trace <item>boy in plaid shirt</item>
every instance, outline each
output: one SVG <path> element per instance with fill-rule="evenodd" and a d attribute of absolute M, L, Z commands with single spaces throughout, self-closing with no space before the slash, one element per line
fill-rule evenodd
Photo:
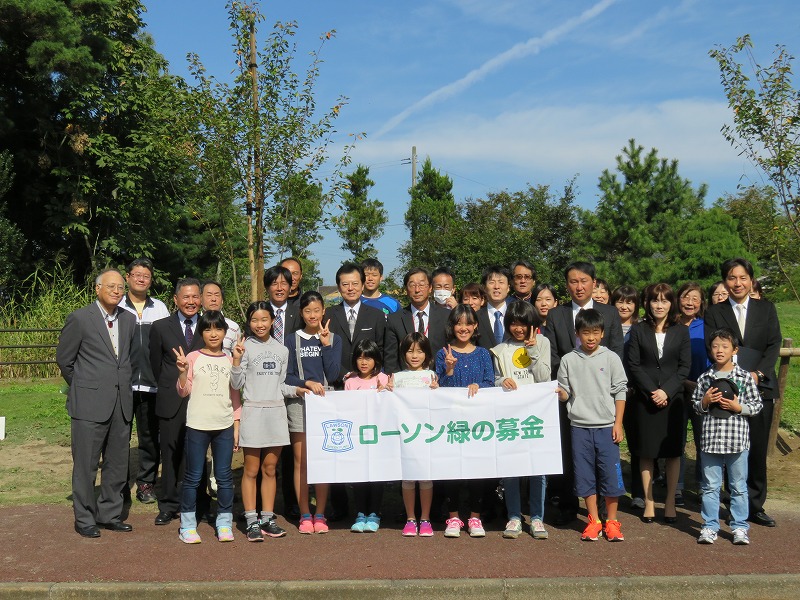
<path fill-rule="evenodd" d="M 748 531 L 748 491 L 747 487 L 749 438 L 749 423 L 747 417 L 758 413 L 762 407 L 762 401 L 754 380 L 748 372 L 732 361 L 738 350 L 737 337 L 731 330 L 723 328 L 713 332 L 710 338 L 711 355 L 714 365 L 699 377 L 693 396 L 693 407 L 703 418 L 699 457 L 703 475 L 702 490 L 701 515 L 704 522 L 697 543 L 714 544 L 719 528 L 719 498 L 724 466 L 727 469 L 731 497 L 730 506 L 730 523 L 734 544 L 749 544 Z M 724 398 L 722 392 L 712 385 L 715 379 L 729 379 L 740 392 L 732 399 Z"/>

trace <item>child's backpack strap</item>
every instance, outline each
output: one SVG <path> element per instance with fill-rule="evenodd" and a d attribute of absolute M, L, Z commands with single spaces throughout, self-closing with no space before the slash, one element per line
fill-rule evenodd
<path fill-rule="evenodd" d="M 298 368 L 298 374 L 301 381 L 305 382 L 305 379 L 302 361 L 301 358 L 301 338 L 298 331 L 295 332 L 295 343 L 296 347 L 295 349 L 297 366 Z"/>

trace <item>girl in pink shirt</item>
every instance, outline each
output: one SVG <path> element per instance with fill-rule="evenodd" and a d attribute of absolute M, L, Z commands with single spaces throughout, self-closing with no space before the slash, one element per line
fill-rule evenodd
<path fill-rule="evenodd" d="M 388 377 L 382 370 L 383 363 L 380 348 L 373 340 L 361 340 L 354 347 L 351 366 L 353 370 L 345 377 L 344 390 L 376 390 L 381 391 L 387 388 Z M 384 486 L 384 482 L 361 482 L 353 484 L 354 495 L 357 517 L 350 531 L 358 533 L 368 532 L 373 533 L 378 531 L 380 523 L 380 510 Z"/>

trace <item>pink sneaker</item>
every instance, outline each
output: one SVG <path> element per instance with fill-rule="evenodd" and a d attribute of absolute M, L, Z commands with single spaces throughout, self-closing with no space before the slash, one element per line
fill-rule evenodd
<path fill-rule="evenodd" d="M 218 540 L 221 542 L 234 542 L 234 537 L 233 532 L 231 527 L 223 527 L 218 527 L 217 534 Z"/>
<path fill-rule="evenodd" d="M 324 516 L 315 516 L 313 520 L 313 528 L 315 533 L 320 534 L 327 533 L 329 530 L 326 520 Z"/>
<path fill-rule="evenodd" d="M 402 535 L 406 537 L 413 537 L 417 536 L 418 532 L 417 525 L 416 521 L 412 519 L 406 521 L 406 523 L 402 531 Z"/>
<path fill-rule="evenodd" d="M 422 520 L 419 524 L 419 537 L 433 537 L 434 534 L 431 522 Z"/>
<path fill-rule="evenodd" d="M 304 534 L 314 534 L 314 525 L 312 519 L 310 515 L 301 517 L 299 525 L 299 533 Z"/>

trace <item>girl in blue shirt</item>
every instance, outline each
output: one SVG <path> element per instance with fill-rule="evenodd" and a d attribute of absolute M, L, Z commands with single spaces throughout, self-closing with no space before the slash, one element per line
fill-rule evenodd
<path fill-rule="evenodd" d="M 473 397 L 481 387 L 494 387 L 494 371 L 491 356 L 488 350 L 477 345 L 478 333 L 478 315 L 469 305 L 460 304 L 449 313 L 446 334 L 449 343 L 446 347 L 439 350 L 436 356 L 436 373 L 441 387 L 466 387 L 468 396 Z M 468 530 L 470 537 L 485 537 L 485 532 L 480 517 L 484 492 L 484 480 L 448 480 L 444 485 L 448 500 L 449 517 L 446 522 L 445 537 L 459 537 L 464 524 L 458 516 L 459 493 L 462 482 L 467 484 L 469 495 L 470 516 L 468 520 Z"/>

